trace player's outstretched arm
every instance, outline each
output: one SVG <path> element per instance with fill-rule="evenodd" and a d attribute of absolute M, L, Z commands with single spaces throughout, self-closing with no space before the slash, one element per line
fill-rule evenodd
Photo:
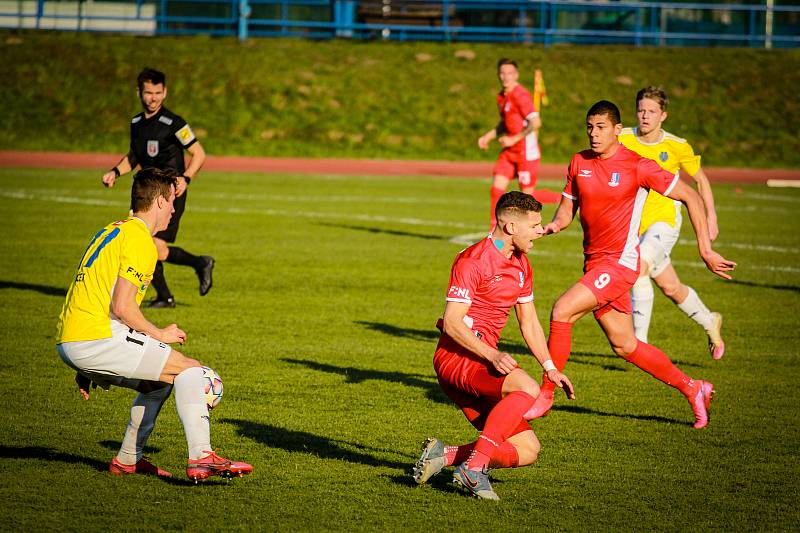
<path fill-rule="evenodd" d="M 568 377 L 557 370 L 551 358 L 544 333 L 533 302 L 521 304 L 516 304 L 515 309 L 523 338 L 532 354 L 548 373 L 548 378 L 564 390 L 568 398 L 575 399 L 574 389 Z"/>
<path fill-rule="evenodd" d="M 117 178 L 121 175 L 123 175 L 131 171 L 132 169 L 127 155 L 122 158 L 118 164 L 103 175 L 101 179 L 104 185 L 109 188 L 113 187 Z"/>
<path fill-rule="evenodd" d="M 183 343 L 186 339 L 186 334 L 176 324 L 172 324 L 162 329 L 157 327 L 146 319 L 142 313 L 136 301 L 136 296 L 138 289 L 133 283 L 122 277 L 118 276 L 112 299 L 111 310 L 117 318 L 129 327 L 137 331 L 142 332 L 166 344 Z"/>
<path fill-rule="evenodd" d="M 508 374 L 518 366 L 516 360 L 509 354 L 498 350 L 491 347 L 477 338 L 463 320 L 470 306 L 466 303 L 447 301 L 445 308 L 443 322 L 443 331 L 460 345 L 482 358 L 488 360 L 501 374 Z"/>
<path fill-rule="evenodd" d="M 668 196 L 673 199 L 680 201 L 686 206 L 697 240 L 700 255 L 710 271 L 725 279 L 732 279 L 727 273 L 735 268 L 736 263 L 726 259 L 712 249 L 711 241 L 709 235 L 701 196 L 689 186 L 679 180 Z"/>
<path fill-rule="evenodd" d="M 577 211 L 577 205 L 572 199 L 562 195 L 560 202 L 551 222 L 544 226 L 544 234 L 547 235 L 557 233 L 569 226 L 573 220 Z"/>
<path fill-rule="evenodd" d="M 501 120 L 494 128 L 488 131 L 481 136 L 478 140 L 478 144 L 479 148 L 483 150 L 487 150 L 490 142 L 494 139 L 498 137 L 498 132 L 502 132 L 503 128 L 503 124 Z"/>
<path fill-rule="evenodd" d="M 191 179 L 195 178 L 206 160 L 206 153 L 200 142 L 198 140 L 187 149 L 192 157 L 190 162 L 184 173 L 185 176 Z"/>
<path fill-rule="evenodd" d="M 697 189 L 704 203 L 709 236 L 712 243 L 718 236 L 719 232 L 717 220 L 717 215 L 715 209 L 715 204 L 710 183 L 702 168 L 700 168 L 692 177 L 697 186 Z"/>
<path fill-rule="evenodd" d="M 499 143 L 505 148 L 511 147 L 536 130 L 541 126 L 540 118 L 536 117 L 530 121 L 522 131 L 514 135 L 501 135 L 498 139 Z"/>

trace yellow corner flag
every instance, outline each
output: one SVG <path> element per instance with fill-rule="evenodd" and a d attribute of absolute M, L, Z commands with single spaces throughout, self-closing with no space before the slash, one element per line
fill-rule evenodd
<path fill-rule="evenodd" d="M 541 111 L 541 106 L 548 106 L 549 104 L 541 70 L 537 69 L 535 71 L 534 92 L 533 99 L 534 103 L 534 107 L 537 111 Z"/>

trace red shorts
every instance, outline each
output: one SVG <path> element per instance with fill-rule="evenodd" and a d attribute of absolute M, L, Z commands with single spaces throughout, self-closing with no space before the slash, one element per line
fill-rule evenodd
<path fill-rule="evenodd" d="M 632 314 L 632 308 L 630 292 L 638 277 L 638 269 L 634 271 L 615 261 L 611 260 L 606 262 L 598 262 L 589 268 L 579 282 L 588 288 L 594 295 L 598 302 L 598 306 L 593 311 L 595 318 L 598 319 L 612 309 L 627 314 Z"/>
<path fill-rule="evenodd" d="M 507 177 L 511 179 L 518 177 L 521 188 L 530 188 L 534 187 L 537 181 L 540 163 L 540 159 L 530 160 L 526 160 L 523 153 L 512 152 L 505 148 L 500 154 L 497 161 L 494 166 L 493 171 L 494 176 L 499 175 Z"/>
<path fill-rule="evenodd" d="M 506 377 L 483 359 L 461 347 L 448 336 L 443 334 L 440 338 L 434 358 L 434 366 L 440 386 L 447 396 L 460 408 L 467 418 L 478 430 L 482 430 L 490 412 L 502 398 L 502 387 Z"/>

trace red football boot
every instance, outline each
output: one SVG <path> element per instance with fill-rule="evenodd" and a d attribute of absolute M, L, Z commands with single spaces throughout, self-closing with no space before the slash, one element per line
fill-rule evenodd
<path fill-rule="evenodd" d="M 121 476 L 132 474 L 154 475 L 160 477 L 168 478 L 173 477 L 173 474 L 167 471 L 161 469 L 151 463 L 145 458 L 140 459 L 136 464 L 132 465 L 121 464 L 115 456 L 114 458 L 109 466 L 109 472 L 114 475 Z"/>
<path fill-rule="evenodd" d="M 209 454 L 202 458 L 194 460 L 189 459 L 186 470 L 187 477 L 195 482 L 206 479 L 211 476 L 217 475 L 228 478 L 233 477 L 240 477 L 250 473 L 253 469 L 252 465 L 242 462 L 233 461 L 219 456 L 214 452 L 205 452 Z"/>
<path fill-rule="evenodd" d="M 694 412 L 696 420 L 693 427 L 697 429 L 705 428 L 708 424 L 709 418 L 708 412 L 714 392 L 713 384 L 706 381 L 697 381 L 697 392 L 692 396 L 688 398 Z"/>

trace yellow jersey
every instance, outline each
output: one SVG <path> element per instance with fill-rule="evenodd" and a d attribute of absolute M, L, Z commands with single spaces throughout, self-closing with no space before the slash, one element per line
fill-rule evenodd
<path fill-rule="evenodd" d="M 680 169 L 693 177 L 700 169 L 700 156 L 695 155 L 690 144 L 684 139 L 662 130 L 661 139 L 655 143 L 646 143 L 637 138 L 638 128 L 624 128 L 618 138 L 623 145 L 642 156 L 656 161 L 661 167 L 670 172 L 675 173 Z M 643 209 L 639 233 L 644 233 L 654 222 L 665 222 L 674 228 L 681 208 L 681 203 L 663 196 L 655 191 L 651 190 L 648 195 Z"/>
<path fill-rule="evenodd" d="M 151 280 L 157 259 L 157 251 L 151 235 L 145 223 L 140 218 L 130 217 L 124 220 L 111 223 L 94 236 L 83 255 L 76 275 L 70 287 L 59 318 L 56 339 L 57 344 L 65 342 L 98 340 L 111 337 L 111 299 L 118 277 L 124 278 L 138 287 L 136 298 L 137 305 L 141 304 Z"/>

